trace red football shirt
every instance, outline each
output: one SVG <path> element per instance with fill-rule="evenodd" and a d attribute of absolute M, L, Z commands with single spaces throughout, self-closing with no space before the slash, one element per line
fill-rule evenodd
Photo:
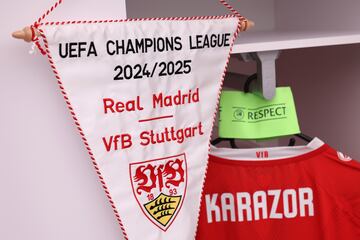
<path fill-rule="evenodd" d="M 360 164 L 325 144 L 318 139 L 314 139 L 309 145 L 300 147 L 283 147 L 263 149 L 227 149 L 213 148 L 209 158 L 209 163 L 200 212 L 199 222 L 196 239 L 201 240 L 225 239 L 268 240 L 314 240 L 345 240 L 360 239 Z"/>

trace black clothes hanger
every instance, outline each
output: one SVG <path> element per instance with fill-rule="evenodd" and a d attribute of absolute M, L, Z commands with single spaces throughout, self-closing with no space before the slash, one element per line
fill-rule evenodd
<path fill-rule="evenodd" d="M 305 142 L 309 142 L 308 143 L 312 141 L 314 138 L 302 133 L 297 134 L 293 135 L 305 141 Z"/>
<path fill-rule="evenodd" d="M 211 144 L 215 146 L 216 145 L 220 143 L 221 142 L 225 141 L 229 141 L 231 148 L 235 149 L 238 148 L 235 142 L 235 139 L 231 138 L 217 138 L 213 140 L 212 139 Z"/>
<path fill-rule="evenodd" d="M 296 139 L 294 138 L 290 138 L 288 146 L 295 146 L 296 142 Z"/>
<path fill-rule="evenodd" d="M 252 82 L 253 81 L 257 79 L 257 73 L 255 73 L 247 78 L 245 83 L 244 86 L 244 91 L 245 93 L 249 93 L 250 91 L 250 86 Z M 298 133 L 300 134 L 295 134 L 294 136 L 301 139 L 306 142 L 309 143 L 313 140 L 313 137 L 311 137 L 303 133 Z M 295 146 L 296 142 L 296 140 L 295 138 L 291 138 L 289 141 L 288 147 L 289 146 Z"/>

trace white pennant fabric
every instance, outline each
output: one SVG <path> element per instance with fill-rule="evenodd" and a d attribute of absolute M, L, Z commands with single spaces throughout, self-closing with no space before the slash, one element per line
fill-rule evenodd
<path fill-rule="evenodd" d="M 210 136 L 219 95 L 230 52 L 238 30 L 239 18 L 234 15 L 217 17 L 204 17 L 161 19 L 145 19 L 114 21 L 43 23 L 36 27 L 41 31 L 49 59 L 58 80 L 59 85 L 89 153 L 124 234 L 127 239 L 194 239 L 203 184 L 207 164 Z"/>

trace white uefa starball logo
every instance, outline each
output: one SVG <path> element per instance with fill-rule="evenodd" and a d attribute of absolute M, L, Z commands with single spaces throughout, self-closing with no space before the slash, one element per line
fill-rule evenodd
<path fill-rule="evenodd" d="M 351 157 L 346 155 L 341 152 L 337 152 L 338 158 L 343 161 L 348 162 L 352 160 L 352 158 Z"/>

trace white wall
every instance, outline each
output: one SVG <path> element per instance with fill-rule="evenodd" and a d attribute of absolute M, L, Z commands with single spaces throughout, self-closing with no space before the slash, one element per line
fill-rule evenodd
<path fill-rule="evenodd" d="M 192 16 L 207 15 L 214 15 L 229 14 L 230 12 L 217 0 L 162 0 L 131 0 L 127 2 L 128 18 L 147 17 Z M 229 0 L 227 1 L 243 15 L 256 22 L 256 31 L 267 30 L 273 29 L 275 24 L 274 7 L 274 0 L 240 0 L 242 1 L 234 0 Z"/>
<path fill-rule="evenodd" d="M 359 10 L 360 8 L 360 1 L 356 0 L 344 0 L 338 1 L 330 0 L 275 0 L 275 14 L 276 18 L 275 23 L 277 29 L 288 30 L 318 30 L 322 31 L 327 30 L 340 31 L 359 30 L 360 28 L 359 24 L 360 18 Z"/>
<path fill-rule="evenodd" d="M 0 240 L 72 240 L 76 239 L 97 240 L 101 239 L 112 240 L 122 239 L 120 230 L 114 215 L 91 163 L 56 84 L 55 79 L 46 58 L 40 55 L 29 55 L 30 44 L 10 38 L 11 32 L 32 23 L 54 1 L 44 0 L 23 1 L 17 0 L 7 1 L 1 0 L 0 5 L 0 17 L 1 21 L 0 36 L 0 66 L 1 71 L 0 86 L 0 159 L 1 163 L 0 184 Z M 64 1 L 63 9 L 55 14 L 64 18 L 75 14 L 75 9 L 70 10 L 68 6 L 75 2 L 76 7 L 82 17 L 91 17 L 99 16 L 98 9 L 104 9 L 103 1 L 89 0 Z M 125 9 L 119 0 L 108 0 L 109 5 L 106 11 L 102 10 L 103 18 L 107 14 L 121 16 Z M 79 5 L 96 4 L 97 7 L 92 6 L 85 10 Z"/>
<path fill-rule="evenodd" d="M 359 138 L 360 134 L 360 44 L 350 45 L 292 50 L 285 51 L 281 54 L 277 64 L 278 76 L 278 81 L 279 85 L 287 85 L 291 86 L 294 94 L 301 127 L 304 133 L 310 135 L 319 137 L 334 147 L 360 161 L 360 142 Z"/>

